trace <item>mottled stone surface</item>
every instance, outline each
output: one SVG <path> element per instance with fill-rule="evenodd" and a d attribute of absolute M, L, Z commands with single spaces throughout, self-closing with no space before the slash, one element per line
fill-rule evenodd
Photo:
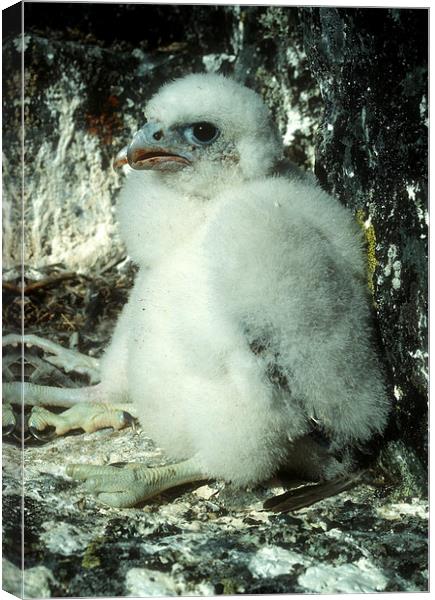
<path fill-rule="evenodd" d="M 142 432 L 129 429 L 118 432 L 108 430 L 58 439 L 41 447 L 27 448 L 24 455 L 24 503 L 25 551 L 24 591 L 28 597 L 191 595 L 340 592 L 427 591 L 427 502 L 411 497 L 405 502 L 392 502 L 386 494 L 364 486 L 288 515 L 262 511 L 264 499 L 283 491 L 279 481 L 265 484 L 259 488 L 241 493 L 215 482 L 206 482 L 171 491 L 137 509 L 113 509 L 97 503 L 83 492 L 82 486 L 65 477 L 65 464 L 73 462 L 104 463 L 126 461 L 143 461 L 150 465 L 164 464 L 165 457 Z M 4 556 L 7 561 L 4 572 L 4 588 L 16 594 L 20 581 L 18 569 L 20 564 L 19 529 L 21 486 L 16 476 L 21 454 L 16 446 L 4 445 Z"/>

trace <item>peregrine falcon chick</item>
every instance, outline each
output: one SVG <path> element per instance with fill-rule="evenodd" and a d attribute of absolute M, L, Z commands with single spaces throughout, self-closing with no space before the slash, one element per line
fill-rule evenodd
<path fill-rule="evenodd" d="M 73 464 L 68 471 L 75 478 L 87 480 L 87 487 L 103 501 L 116 506 L 130 506 L 168 487 L 205 478 L 217 478 L 244 487 L 270 478 L 280 467 L 287 467 L 310 479 L 326 480 L 352 471 L 352 448 L 359 447 L 384 428 L 390 406 L 373 344 L 361 234 L 350 212 L 308 178 L 278 174 L 283 157 L 283 145 L 266 106 L 255 92 L 221 75 L 194 74 L 164 85 L 146 106 L 146 123 L 116 162 L 130 166 L 119 201 L 119 223 L 128 252 L 140 268 L 133 291 L 119 319 L 111 343 L 102 359 L 102 395 L 113 400 L 130 398 L 146 433 L 178 463 L 155 469 L 138 466 L 128 469 Z M 318 443 L 312 429 L 319 428 L 329 444 Z"/>

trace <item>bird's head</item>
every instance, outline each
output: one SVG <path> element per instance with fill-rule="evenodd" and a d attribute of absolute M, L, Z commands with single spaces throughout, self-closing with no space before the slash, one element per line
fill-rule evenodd
<path fill-rule="evenodd" d="M 127 163 L 135 170 L 151 170 L 156 172 L 170 184 L 181 186 L 188 191 L 201 193 L 206 185 L 210 190 L 224 180 L 247 180 L 263 176 L 269 173 L 282 155 L 282 142 L 272 122 L 269 111 L 256 93 L 232 80 L 219 75 L 205 74 L 194 74 L 174 81 L 162 87 L 149 102 L 146 109 L 147 122 L 135 135 L 129 145 L 120 152 L 115 162 L 117 166 Z"/>

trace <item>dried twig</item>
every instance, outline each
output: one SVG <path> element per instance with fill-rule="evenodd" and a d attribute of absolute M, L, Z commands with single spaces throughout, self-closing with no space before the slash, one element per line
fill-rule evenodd
<path fill-rule="evenodd" d="M 44 279 L 27 284 L 25 284 L 24 289 L 24 293 L 21 283 L 15 284 L 8 282 L 2 282 L 2 288 L 18 295 L 22 294 L 27 295 L 41 289 L 51 285 L 56 284 L 67 279 L 71 279 L 77 276 L 77 274 L 73 272 L 65 272 L 54 275 L 47 277 Z"/>

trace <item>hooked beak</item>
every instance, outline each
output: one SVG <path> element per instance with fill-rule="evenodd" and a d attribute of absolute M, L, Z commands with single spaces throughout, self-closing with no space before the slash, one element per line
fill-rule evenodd
<path fill-rule="evenodd" d="M 123 148 L 117 155 L 114 161 L 113 165 L 115 169 L 119 168 L 126 164 L 136 170 L 147 170 L 172 171 L 177 170 L 191 164 L 193 157 L 190 153 L 186 153 L 184 145 L 177 139 L 175 134 L 170 132 L 163 132 L 162 127 L 154 123 L 149 123 L 136 133 L 130 145 Z"/>

